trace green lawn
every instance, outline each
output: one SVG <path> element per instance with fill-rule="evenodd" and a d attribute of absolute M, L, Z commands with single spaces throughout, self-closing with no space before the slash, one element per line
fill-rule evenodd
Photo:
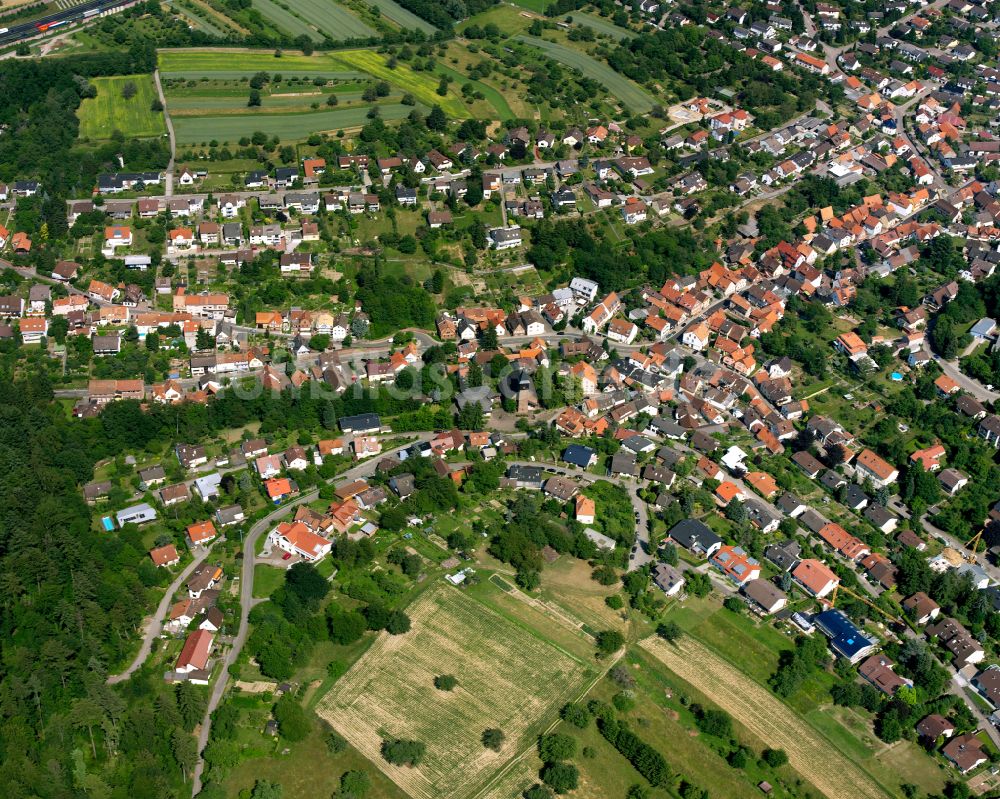
<path fill-rule="evenodd" d="M 406 799 L 406 794 L 354 749 L 350 748 L 337 755 L 330 755 L 317 721 L 315 732 L 303 741 L 292 744 L 265 736 L 262 731 L 244 730 L 245 737 L 259 737 L 254 748 L 260 755 L 243 761 L 230 772 L 225 780 L 226 796 L 230 799 L 237 799 L 243 790 L 250 791 L 257 780 L 270 780 L 281 784 L 285 797 L 328 797 L 334 795 L 339 785 L 340 775 L 348 770 L 362 770 L 371 778 L 371 787 L 365 799 Z M 287 754 L 280 754 L 285 746 L 289 750 Z"/>
<path fill-rule="evenodd" d="M 516 115 L 501 92 L 494 87 L 472 79 L 442 64 L 437 64 L 436 69 L 438 73 L 452 77 L 461 87 L 469 83 L 477 90 L 481 92 L 496 112 L 500 121 L 506 121 L 514 119 Z"/>
<path fill-rule="evenodd" d="M 166 133 L 166 127 L 162 112 L 155 112 L 150 109 L 157 96 L 152 75 L 131 75 L 90 79 L 97 92 L 97 97 L 84 99 L 79 108 L 80 136 L 92 139 L 109 139 L 114 130 L 119 130 L 127 137 L 154 137 Z M 123 92 L 126 86 L 132 84 L 137 92 L 129 99 L 125 99 Z"/>
<path fill-rule="evenodd" d="M 634 113 L 648 113 L 652 108 L 654 103 L 652 98 L 644 89 L 618 73 L 605 63 L 594 58 L 587 54 L 560 44 L 523 34 L 516 37 L 519 41 L 539 49 L 548 57 L 571 68 L 579 70 L 585 76 L 598 81 L 608 90 L 610 94 Z"/>
<path fill-rule="evenodd" d="M 549 3 L 549 0 L 513 0 L 513 5 L 519 6 L 528 10 L 533 11 L 539 14 L 544 14 Z"/>
<path fill-rule="evenodd" d="M 283 114 L 182 117 L 173 121 L 178 144 L 195 144 L 212 140 L 235 142 L 241 137 L 259 131 L 279 137 L 284 143 L 306 139 L 312 132 L 332 131 L 363 126 L 367 120 L 368 106 L 355 107 L 299 114 Z M 401 119 L 409 114 L 413 107 L 398 104 L 379 105 L 382 118 L 388 121 Z"/>
<path fill-rule="evenodd" d="M 254 569 L 253 597 L 258 598 L 264 598 L 268 597 L 279 587 L 283 584 L 286 571 L 266 564 L 256 563 Z"/>
<path fill-rule="evenodd" d="M 417 101 L 429 106 L 438 105 L 451 117 L 461 118 L 469 116 L 463 102 L 454 90 L 450 89 L 445 96 L 438 95 L 437 91 L 439 80 L 432 74 L 415 71 L 403 64 L 397 64 L 394 69 L 389 67 L 385 56 L 372 50 L 344 50 L 331 55 L 333 59 L 340 62 L 347 69 L 356 69 L 388 82 L 413 96 Z"/>

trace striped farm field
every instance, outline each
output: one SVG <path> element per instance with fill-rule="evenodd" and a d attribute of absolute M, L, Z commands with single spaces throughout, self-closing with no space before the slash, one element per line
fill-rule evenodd
<path fill-rule="evenodd" d="M 283 7 L 273 0 L 253 0 L 253 6 L 265 18 L 279 28 L 283 29 L 293 36 L 306 35 L 315 41 L 321 41 L 324 37 L 313 26 Z"/>
<path fill-rule="evenodd" d="M 439 78 L 432 73 L 418 72 L 401 63 L 394 68 L 389 67 L 385 56 L 372 50 L 362 49 L 338 51 L 330 56 L 341 63 L 346 70 L 352 68 L 388 82 L 393 86 L 412 95 L 419 102 L 428 106 L 439 105 L 450 117 L 462 118 L 470 115 L 459 97 L 450 87 L 448 94 L 442 97 L 437 92 Z"/>
<path fill-rule="evenodd" d="M 253 0 L 254 6 L 272 23 L 296 36 L 303 33 L 318 41 L 327 37 L 335 41 L 356 38 L 367 38 L 375 35 L 375 31 L 355 16 L 347 9 L 331 0 L 294 0 L 293 4 L 284 0 Z"/>
<path fill-rule="evenodd" d="M 151 74 L 93 78 L 89 81 L 96 88 L 97 96 L 83 100 L 78 111 L 80 123 L 79 134 L 83 137 L 96 140 L 108 139 L 116 129 L 128 137 L 142 138 L 159 136 L 167 132 L 163 112 L 153 112 L 151 107 L 157 95 Z M 125 99 L 123 92 L 128 83 L 134 85 L 137 93 L 129 99 Z"/>
<path fill-rule="evenodd" d="M 544 638 L 542 631 L 529 628 L 464 592 L 440 584 L 424 593 L 407 611 L 413 624 L 410 632 L 395 637 L 384 633 L 319 702 L 316 712 L 413 799 L 456 799 L 475 796 L 485 789 L 490 797 L 495 780 L 518 791 L 524 787 L 515 757 L 532 746 L 536 735 L 553 719 L 558 708 L 582 694 L 589 671 L 584 663 Z M 392 766 L 379 754 L 383 735 L 424 742 L 426 755 L 416 768 Z M 500 753 L 484 748 L 480 740 L 484 728 L 501 728 L 507 737 Z M 443 674 L 455 675 L 459 684 L 453 691 L 439 691 L 433 686 L 434 677 Z"/>
<path fill-rule="evenodd" d="M 251 50 L 235 48 L 206 48 L 202 49 L 165 49 L 158 52 L 158 64 L 161 76 L 198 79 L 203 77 L 214 78 L 237 78 L 263 71 L 291 76 L 350 78 L 359 76 L 356 71 L 348 70 L 346 75 L 344 66 L 326 54 L 307 56 L 300 53 L 284 52 L 280 58 L 276 58 L 272 50 Z"/>
<path fill-rule="evenodd" d="M 299 15 L 305 18 L 333 40 L 366 38 L 375 36 L 376 32 L 347 9 L 331 0 L 295 0 L 294 7 Z"/>
<path fill-rule="evenodd" d="M 190 9 L 175 3 L 172 7 L 173 12 L 181 16 L 197 29 L 215 37 L 224 37 L 227 32 L 214 22 L 196 13 Z"/>
<path fill-rule="evenodd" d="M 276 136 L 284 142 L 298 141 L 306 138 L 314 132 L 324 132 L 361 127 L 367 122 L 368 104 L 351 107 L 305 113 L 283 113 L 261 114 L 244 113 L 215 116 L 179 116 L 173 120 L 177 144 L 197 144 L 213 140 L 232 143 L 257 131 Z M 413 107 L 400 104 L 385 104 L 378 106 L 383 120 L 390 121 L 402 119 L 412 111 Z"/>
<path fill-rule="evenodd" d="M 688 634 L 673 645 L 656 637 L 644 639 L 640 645 L 675 674 L 699 691 L 709 696 L 736 721 L 769 747 L 783 749 L 788 755 L 790 765 L 830 799 L 888 799 L 889 792 L 869 774 L 818 732 L 815 728 L 769 691 L 712 650 Z M 720 685 L 728 686 L 726 691 L 718 691 Z"/>
<path fill-rule="evenodd" d="M 654 105 L 653 98 L 642 88 L 624 76 L 616 72 L 608 65 L 585 53 L 567 46 L 527 35 L 520 35 L 515 38 L 523 43 L 538 48 L 548 57 L 568 67 L 579 70 L 583 75 L 599 82 L 607 89 L 609 93 L 631 111 L 637 113 L 648 113 Z"/>
<path fill-rule="evenodd" d="M 430 34 L 436 32 L 436 27 L 407 9 L 392 0 L 369 0 L 369 4 L 378 8 L 382 15 L 402 28 L 420 30 Z"/>
<path fill-rule="evenodd" d="M 437 94 L 440 77 L 433 73 L 416 71 L 401 63 L 394 68 L 389 67 L 385 56 L 369 49 L 342 50 L 306 56 L 300 53 L 285 53 L 279 58 L 274 57 L 273 51 L 212 48 L 208 49 L 172 49 L 159 51 L 159 69 L 163 78 L 208 79 L 234 79 L 264 71 L 273 74 L 279 73 L 285 77 L 321 77 L 347 80 L 367 77 L 385 81 L 402 93 L 411 94 L 418 103 L 428 107 L 439 105 L 451 118 L 466 118 L 471 115 L 459 94 L 459 86 L 453 83 L 445 97 Z"/>
<path fill-rule="evenodd" d="M 175 119 L 186 116 L 209 116 L 217 114 L 246 114 L 255 116 L 294 111 L 311 112 L 311 103 L 318 103 L 325 108 L 328 93 L 316 92 L 284 95 L 265 95 L 260 107 L 248 108 L 246 94 L 239 95 L 207 96 L 187 96 L 167 97 L 171 115 Z M 353 104 L 363 103 L 361 92 L 334 93 L 339 101 L 336 111 Z M 386 103 L 397 102 L 401 95 L 397 94 L 381 100 Z M 366 112 L 370 104 L 365 103 Z"/>

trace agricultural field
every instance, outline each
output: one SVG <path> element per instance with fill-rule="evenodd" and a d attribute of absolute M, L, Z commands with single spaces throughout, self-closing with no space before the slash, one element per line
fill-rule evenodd
<path fill-rule="evenodd" d="M 370 0 L 369 4 L 379 10 L 384 17 L 402 27 L 408 29 L 421 30 L 429 34 L 435 33 L 437 29 L 433 25 L 392 0 Z"/>
<path fill-rule="evenodd" d="M 341 63 L 345 69 L 353 69 L 385 81 L 411 95 L 419 102 L 427 106 L 440 105 L 443 111 L 451 117 L 460 118 L 468 116 L 468 112 L 460 98 L 450 88 L 447 95 L 443 97 L 437 93 L 438 81 L 433 74 L 417 72 L 404 64 L 399 64 L 394 68 L 389 67 L 385 56 L 372 50 L 344 50 L 330 55 L 332 59 Z"/>
<path fill-rule="evenodd" d="M 236 49 L 162 50 L 159 55 L 160 74 L 167 83 L 168 104 L 172 113 L 174 96 L 185 95 L 177 111 L 205 110 L 204 117 L 228 114 L 251 116 L 268 113 L 268 107 L 297 107 L 306 112 L 313 102 L 325 102 L 325 93 L 334 92 L 343 103 L 340 92 L 349 90 L 346 86 L 309 87 L 310 98 L 287 98 L 274 102 L 281 89 L 269 85 L 261 108 L 240 110 L 240 95 L 244 106 L 249 90 L 245 84 L 229 83 L 264 72 L 284 78 L 321 78 L 331 81 L 352 81 L 350 91 L 360 92 L 373 81 L 387 81 L 394 92 L 382 107 L 384 119 L 398 119 L 406 115 L 392 106 L 408 93 L 426 109 L 438 104 L 452 118 L 467 118 L 476 107 L 470 109 L 459 95 L 461 83 L 453 83 L 444 97 L 437 93 L 440 75 L 417 72 L 402 64 L 390 69 L 385 56 L 370 50 L 347 50 L 308 56 L 293 53 L 277 58 L 270 52 Z M 365 123 L 355 109 L 338 109 L 341 116 L 352 121 L 334 124 L 310 118 L 294 138 L 305 138 L 310 132 L 360 126 Z M 234 130 L 265 130 L 249 121 L 242 125 L 231 121 L 217 133 L 207 137 L 221 140 L 230 136 Z M 187 125 L 188 135 L 179 137 L 180 143 L 201 142 L 209 132 L 206 125 L 196 125 L 197 134 Z M 502 97 L 494 97 L 484 86 L 486 99 L 502 106 L 496 113 L 511 114 Z M 175 83 L 180 79 L 200 82 L 195 85 L 179 87 Z M 294 87 L 285 94 L 302 94 L 302 87 Z M 220 102 L 214 107 L 208 99 L 218 96 Z M 187 96 L 195 94 L 200 98 L 197 102 Z M 336 115 L 338 110 L 321 112 Z M 284 131 L 288 125 L 277 125 Z"/>
<path fill-rule="evenodd" d="M 97 97 L 84 99 L 78 111 L 80 123 L 80 136 L 93 140 L 108 139 L 115 130 L 119 130 L 127 137 L 153 137 L 165 134 L 166 128 L 163 113 L 152 111 L 152 105 L 157 96 L 152 75 L 133 75 L 90 79 L 97 92 Z M 128 85 L 134 86 L 135 94 L 130 99 L 125 98 L 124 93 Z"/>
<path fill-rule="evenodd" d="M 213 140 L 232 143 L 259 130 L 286 143 L 304 139 L 314 132 L 330 132 L 362 127 L 367 121 L 368 105 L 330 110 L 323 110 L 310 113 L 270 114 L 235 114 L 224 116 L 205 116 L 179 117 L 173 122 L 178 145 L 197 144 Z M 402 119 L 410 113 L 412 107 L 399 104 L 386 104 L 379 107 L 382 118 L 389 121 Z"/>
<path fill-rule="evenodd" d="M 579 70 L 583 75 L 599 82 L 628 109 L 634 113 L 648 113 L 653 107 L 653 98 L 642 88 L 630 80 L 616 72 L 608 65 L 587 54 L 567 46 L 528 35 L 522 34 L 515 37 L 523 43 L 538 48 L 548 57 L 570 68 Z"/>
<path fill-rule="evenodd" d="M 542 637 L 540 627 L 534 629 L 460 591 L 441 585 L 427 592 L 408 608 L 413 630 L 402 636 L 382 635 L 317 705 L 317 712 L 414 799 L 452 799 L 476 795 L 488 787 L 515 755 L 531 747 L 537 734 L 554 720 L 557 708 L 582 694 L 588 670 L 584 662 Z M 394 767 L 380 756 L 383 735 L 421 741 L 427 746 L 424 761 L 416 768 Z M 479 737 L 487 727 L 498 727 L 506 733 L 505 745 L 499 754 L 483 747 Z M 434 676 L 453 673 L 459 686 L 451 692 L 434 689 Z"/>
<path fill-rule="evenodd" d="M 171 4 L 172 11 L 181 17 L 194 28 L 212 36 L 223 37 L 228 33 L 216 20 L 211 19 L 210 15 L 199 9 L 197 12 L 193 9 L 179 3 Z"/>
<path fill-rule="evenodd" d="M 252 75 L 259 71 L 278 72 L 285 76 L 327 77 L 333 79 L 347 79 L 363 77 L 358 71 L 347 68 L 329 54 L 306 56 L 300 53 L 284 52 L 280 58 L 276 58 L 272 51 L 216 48 L 196 49 L 170 49 L 158 51 L 158 64 L 161 76 L 171 78 L 236 78 Z"/>
<path fill-rule="evenodd" d="M 639 644 L 675 674 L 704 694 L 711 696 L 742 726 L 770 747 L 785 749 L 790 763 L 801 775 L 807 775 L 811 782 L 830 799 L 884 799 L 891 794 L 871 776 L 770 692 L 706 646 L 688 635 L 671 645 L 658 638 L 647 638 Z M 722 697 L 716 689 L 721 684 L 729 687 Z"/>
<path fill-rule="evenodd" d="M 297 0 L 293 3 L 287 3 L 282 0 L 253 0 L 254 7 L 267 19 L 276 26 L 296 36 L 304 34 L 316 41 L 320 41 L 327 37 L 334 40 L 358 38 L 367 38 L 376 34 L 373 30 L 345 8 L 329 0 Z"/>

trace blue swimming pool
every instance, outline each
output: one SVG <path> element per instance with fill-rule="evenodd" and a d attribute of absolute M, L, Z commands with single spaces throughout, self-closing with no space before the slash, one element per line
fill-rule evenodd
<path fill-rule="evenodd" d="M 894 381 L 900 381 L 903 379 L 903 375 L 900 373 L 896 372 L 892 372 L 890 376 L 890 378 Z"/>
<path fill-rule="evenodd" d="M 110 532 L 115 529 L 113 520 L 110 516 L 106 516 L 101 519 L 101 521 L 105 531 Z"/>

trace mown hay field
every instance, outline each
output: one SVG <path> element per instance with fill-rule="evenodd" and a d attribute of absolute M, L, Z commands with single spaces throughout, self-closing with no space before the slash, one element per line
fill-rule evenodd
<path fill-rule="evenodd" d="M 548 642 L 537 633 L 464 593 L 443 585 L 428 591 L 408 609 L 413 628 L 402 636 L 383 635 L 317 705 L 317 712 L 414 799 L 455 799 L 474 796 L 484 789 L 493 797 L 489 784 L 509 762 L 531 746 L 535 735 L 554 720 L 558 708 L 581 695 L 588 672 L 586 664 Z M 420 741 L 426 745 L 426 756 L 417 768 L 391 766 L 380 755 L 382 740 L 388 736 Z M 499 754 L 481 746 L 482 731 L 493 726 L 502 729 L 507 738 Z M 458 678 L 458 687 L 450 692 L 437 690 L 432 683 L 436 675 L 451 674 Z M 524 775 L 509 775 L 520 782 Z"/>
<path fill-rule="evenodd" d="M 886 799 L 888 792 L 867 773 L 835 748 L 804 720 L 767 690 L 714 652 L 688 635 L 672 645 L 656 637 L 644 639 L 640 645 L 682 679 L 703 693 L 709 696 L 741 725 L 770 747 L 785 750 L 792 766 L 830 799 Z"/>
<path fill-rule="evenodd" d="M 94 78 L 90 81 L 97 91 L 97 97 L 83 99 L 78 112 L 81 136 L 92 139 L 109 139 L 115 130 L 119 130 L 127 137 L 154 137 L 166 133 L 164 113 L 152 110 L 152 105 L 157 96 L 152 75 L 130 75 L 124 76 Z M 137 92 L 127 100 L 123 95 L 124 87 L 131 82 Z"/>

